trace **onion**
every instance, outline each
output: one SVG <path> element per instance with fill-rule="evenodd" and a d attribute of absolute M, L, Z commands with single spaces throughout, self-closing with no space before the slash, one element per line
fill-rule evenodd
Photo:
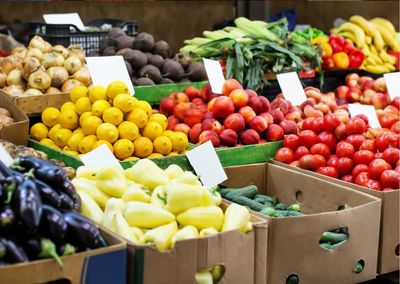
<path fill-rule="evenodd" d="M 40 95 L 44 94 L 39 90 L 34 88 L 30 88 L 26 90 L 23 94 L 24 95 Z"/>
<path fill-rule="evenodd" d="M 11 95 L 21 95 L 24 91 L 22 87 L 23 86 L 17 85 L 11 85 L 9 86 L 8 86 L 2 89 L 5 91 L 5 92 Z"/>
<path fill-rule="evenodd" d="M 69 93 L 72 88 L 76 86 L 83 86 L 83 83 L 75 79 L 68 79 L 62 86 L 61 91 L 64 93 Z"/>
<path fill-rule="evenodd" d="M 28 80 L 29 84 L 30 87 L 35 88 L 41 90 L 45 90 L 50 87 L 51 83 L 51 79 L 49 75 L 44 71 L 40 70 L 37 70 L 30 75 Z"/>
<path fill-rule="evenodd" d="M 13 70 L 16 69 L 22 69 L 22 59 L 16 56 L 12 55 L 5 58 L 0 63 L 0 68 L 3 72 L 7 74 Z"/>
<path fill-rule="evenodd" d="M 48 68 L 58 66 L 63 66 L 65 61 L 64 57 L 58 53 L 54 52 L 52 52 L 44 54 L 41 60 L 42 65 L 47 69 Z"/>
<path fill-rule="evenodd" d="M 53 87 L 49 87 L 45 92 L 45 94 L 59 94 L 62 92 L 57 88 Z"/>
<path fill-rule="evenodd" d="M 35 57 L 40 60 L 42 59 L 43 55 L 43 53 L 40 49 L 36 48 L 29 48 L 26 54 L 26 57 Z"/>
<path fill-rule="evenodd" d="M 22 64 L 22 75 L 25 80 L 28 80 L 30 74 L 38 69 L 41 65 L 40 60 L 35 57 L 26 57 Z"/>
<path fill-rule="evenodd" d="M 5 74 L 1 69 L 0 71 L 0 88 L 3 88 L 6 84 L 7 78 L 7 74 Z"/>
<path fill-rule="evenodd" d="M 65 60 L 64 67 L 70 75 L 71 75 L 78 71 L 82 67 L 82 63 L 79 58 L 80 57 L 75 56 L 71 56 Z"/>
<path fill-rule="evenodd" d="M 51 79 L 51 86 L 56 87 L 61 87 L 61 86 L 64 82 L 68 80 L 69 76 L 69 75 L 65 68 L 63 67 L 52 67 L 48 69 L 47 72 Z"/>
<path fill-rule="evenodd" d="M 22 86 L 24 84 L 22 75 L 22 71 L 19 69 L 15 69 L 8 73 L 7 78 L 7 85 L 20 85 Z"/>
<path fill-rule="evenodd" d="M 45 53 L 49 53 L 51 51 L 52 47 L 52 46 L 49 42 L 45 41 L 44 45 L 45 47 L 43 51 Z"/>
<path fill-rule="evenodd" d="M 43 52 L 45 51 L 46 47 L 46 45 L 44 39 L 41 37 L 36 35 L 30 40 L 29 45 L 29 47 L 32 48 L 36 48 Z"/>
<path fill-rule="evenodd" d="M 89 70 L 87 67 L 83 67 L 71 76 L 72 79 L 75 79 L 81 82 L 86 86 L 87 86 L 91 83 L 91 79 L 90 75 Z"/>
<path fill-rule="evenodd" d="M 85 63 L 85 54 L 80 45 L 72 45 L 68 47 L 68 53 L 70 57 L 73 56 L 77 56 L 80 60 L 82 64 Z"/>
<path fill-rule="evenodd" d="M 61 45 L 56 45 L 54 46 L 53 46 L 51 50 L 52 52 L 56 52 L 60 54 L 66 59 L 67 59 L 68 55 L 68 49 Z"/>
<path fill-rule="evenodd" d="M 15 56 L 21 59 L 22 60 L 25 58 L 27 53 L 28 49 L 24 49 L 26 50 L 23 50 L 19 52 L 14 54 L 14 56 Z"/>
<path fill-rule="evenodd" d="M 11 54 L 13 55 L 19 53 L 21 53 L 27 50 L 27 48 L 23 46 L 16 46 L 16 47 L 12 49 Z"/>

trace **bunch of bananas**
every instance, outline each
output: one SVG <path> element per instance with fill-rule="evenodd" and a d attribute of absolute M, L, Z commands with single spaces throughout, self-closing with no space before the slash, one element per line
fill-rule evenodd
<path fill-rule="evenodd" d="M 380 74 L 395 71 L 396 58 L 388 54 L 386 50 L 400 51 L 400 33 L 397 33 L 392 23 L 386 19 L 377 17 L 368 21 L 363 17 L 359 15 L 355 15 L 350 17 L 349 21 L 343 24 L 338 28 L 334 30 L 334 33 L 338 34 L 352 41 L 358 48 L 362 49 L 365 55 L 365 59 L 361 68 L 371 73 Z"/>

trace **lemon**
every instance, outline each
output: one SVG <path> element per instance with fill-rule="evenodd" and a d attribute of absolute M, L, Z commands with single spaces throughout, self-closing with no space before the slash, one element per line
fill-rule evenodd
<path fill-rule="evenodd" d="M 48 146 L 52 147 L 51 146 L 55 145 L 54 141 L 48 138 L 43 138 L 45 139 L 40 140 L 40 143 L 44 145 Z"/>
<path fill-rule="evenodd" d="M 33 125 L 30 130 L 30 136 L 35 140 L 39 141 L 47 137 L 49 132 L 48 128 L 47 127 L 44 123 L 37 123 Z"/>
<path fill-rule="evenodd" d="M 150 155 L 153 151 L 153 145 L 150 139 L 146 137 L 138 137 L 134 142 L 134 152 L 135 156 L 142 158 L 144 158 Z"/>
<path fill-rule="evenodd" d="M 173 151 L 182 151 L 186 149 L 188 145 L 188 139 L 186 135 L 182 132 L 174 132 L 174 133 L 171 137 L 171 139 L 173 147 L 172 146 Z"/>
<path fill-rule="evenodd" d="M 92 111 L 93 115 L 95 115 L 101 118 L 103 115 L 104 111 L 111 107 L 110 103 L 108 101 L 101 99 L 99 100 L 98 100 L 93 103 L 91 111 Z"/>
<path fill-rule="evenodd" d="M 185 154 L 190 150 L 186 149 L 184 150 L 179 152 L 179 154 L 183 155 L 181 154 Z"/>
<path fill-rule="evenodd" d="M 101 119 L 99 117 L 95 116 L 88 116 L 83 122 L 81 126 L 82 126 L 82 130 L 85 135 L 92 135 L 96 134 L 96 131 L 99 125 L 100 125 L 103 123 Z"/>
<path fill-rule="evenodd" d="M 153 142 L 154 152 L 159 153 L 163 155 L 168 155 L 172 150 L 172 144 L 171 139 L 165 136 L 158 136 Z"/>
<path fill-rule="evenodd" d="M 161 125 L 159 123 L 155 122 L 148 122 L 144 128 L 142 132 L 142 136 L 144 136 L 148 138 L 152 141 L 156 140 L 155 139 L 163 134 L 163 130 Z"/>
<path fill-rule="evenodd" d="M 79 147 L 79 144 L 81 140 L 85 137 L 85 135 L 80 133 L 72 133 L 72 135 L 69 139 L 67 143 L 68 149 L 74 151 L 78 151 Z"/>
<path fill-rule="evenodd" d="M 118 125 L 119 138 L 122 139 L 127 139 L 131 141 L 134 141 L 138 136 L 139 138 L 139 130 L 135 123 L 134 123 L 130 121 L 125 121 Z"/>
<path fill-rule="evenodd" d="M 49 127 L 52 127 L 58 123 L 60 112 L 57 108 L 53 107 L 47 107 L 42 113 L 41 118 L 44 124 Z"/>
<path fill-rule="evenodd" d="M 174 131 L 170 130 L 166 130 L 163 132 L 163 136 L 166 136 L 171 139 L 171 138 L 174 133 Z"/>
<path fill-rule="evenodd" d="M 79 134 L 77 133 L 84 135 L 82 128 L 81 129 L 80 127 L 76 129 L 71 133 L 75 134 Z"/>
<path fill-rule="evenodd" d="M 61 116 L 60 114 L 59 122 L 63 128 L 66 128 L 72 130 L 76 129 L 78 126 L 78 116 L 74 110 L 70 109 L 66 109 L 61 111 Z"/>
<path fill-rule="evenodd" d="M 128 88 L 124 82 L 118 80 L 110 83 L 107 88 L 107 97 L 112 100 L 119 94 L 129 94 L 129 92 Z"/>
<path fill-rule="evenodd" d="M 85 137 L 80 141 L 79 146 L 79 152 L 83 154 L 85 154 L 89 152 L 93 149 L 93 146 L 97 140 L 97 137 L 94 135 L 90 135 Z"/>
<path fill-rule="evenodd" d="M 105 140 L 98 140 L 98 141 L 94 143 L 93 148 L 94 149 L 102 145 L 103 144 L 104 144 L 108 147 L 111 152 L 114 152 L 113 145 L 109 142 Z"/>
<path fill-rule="evenodd" d="M 100 86 L 94 86 L 89 89 L 88 95 L 91 102 L 94 103 L 95 101 L 102 100 L 107 100 L 107 88 L 103 86 L 99 85 Z"/>
<path fill-rule="evenodd" d="M 162 154 L 158 153 L 153 153 L 151 154 L 146 158 L 151 159 L 164 157 Z"/>
<path fill-rule="evenodd" d="M 88 111 L 89 112 L 84 112 L 84 113 L 80 115 L 79 120 L 79 125 L 83 126 L 82 125 L 84 120 L 88 117 L 93 115 L 92 112 Z"/>
<path fill-rule="evenodd" d="M 131 156 L 133 156 L 132 155 L 134 151 L 134 145 L 130 140 L 126 139 L 120 139 L 116 141 L 113 146 L 114 148 L 114 154 L 118 159 L 122 160 Z"/>
<path fill-rule="evenodd" d="M 60 108 L 61 112 L 62 112 L 67 109 L 71 109 L 75 111 L 75 104 L 72 102 L 66 102 L 61 106 L 61 110 Z"/>
<path fill-rule="evenodd" d="M 125 120 L 127 120 L 135 123 L 139 129 L 143 128 L 147 123 L 148 121 L 148 117 L 146 113 L 143 109 L 138 108 L 134 108 L 131 112 L 127 113 Z"/>
<path fill-rule="evenodd" d="M 152 121 L 159 123 L 162 127 L 163 131 L 165 131 L 167 127 L 168 123 L 168 120 L 166 116 L 160 113 L 154 113 L 156 114 L 151 114 L 148 121 L 150 122 L 154 122 Z"/>
<path fill-rule="evenodd" d="M 135 161 L 140 160 L 140 158 L 133 156 L 130 157 L 126 158 L 125 157 L 124 161 Z"/>
<path fill-rule="evenodd" d="M 175 151 L 173 151 L 171 152 L 166 156 L 179 156 L 179 153 Z"/>
<path fill-rule="evenodd" d="M 124 112 L 130 112 L 135 106 L 135 101 L 130 95 L 126 94 L 118 94 L 113 100 L 113 106 L 118 108 L 119 109 Z"/>
<path fill-rule="evenodd" d="M 80 115 L 84 113 L 85 112 L 91 111 L 91 107 L 92 108 L 90 99 L 87 97 L 81 97 L 83 98 L 79 98 L 75 103 L 75 108 L 76 112 Z"/>
<path fill-rule="evenodd" d="M 72 88 L 70 92 L 70 97 L 71 101 L 75 103 L 78 99 L 83 97 L 87 97 L 88 92 L 88 88 L 85 86 L 76 86 Z"/>
<path fill-rule="evenodd" d="M 142 100 L 138 100 L 135 104 L 135 107 L 142 109 L 146 112 L 147 116 L 150 116 L 152 113 L 152 108 L 150 104 L 146 101 Z"/>
<path fill-rule="evenodd" d="M 55 137 L 55 135 L 56 131 L 63 128 L 61 125 L 62 124 L 56 124 L 56 125 L 52 127 L 48 133 L 48 137 L 52 140 L 54 141 Z"/>
<path fill-rule="evenodd" d="M 99 125 L 96 131 L 97 138 L 100 140 L 105 140 L 111 143 L 114 143 L 118 138 L 118 130 L 115 125 L 114 125 L 110 123 L 101 123 L 103 124 Z"/>
<path fill-rule="evenodd" d="M 76 151 L 70 150 L 63 150 L 64 152 L 70 155 L 74 156 L 78 156 L 80 154 Z"/>
<path fill-rule="evenodd" d="M 115 107 L 111 107 L 107 109 L 106 109 L 103 114 L 103 121 L 107 123 L 110 123 L 116 126 L 118 126 L 123 120 L 124 115 L 123 115 L 122 111 Z"/>
<path fill-rule="evenodd" d="M 71 130 L 66 128 L 62 128 L 62 129 L 57 130 L 55 134 L 55 137 L 54 141 L 57 146 L 62 147 L 66 146 L 68 142 L 68 141 L 72 135 L 72 131 Z"/>

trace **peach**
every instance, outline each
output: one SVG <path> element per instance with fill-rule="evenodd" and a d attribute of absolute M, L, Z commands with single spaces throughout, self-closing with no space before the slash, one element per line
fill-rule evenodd
<path fill-rule="evenodd" d="M 315 109 L 320 111 L 324 113 L 325 114 L 329 112 L 330 111 L 330 107 L 327 104 L 323 103 L 319 103 L 315 105 L 314 106 Z"/>
<path fill-rule="evenodd" d="M 357 87 L 349 87 L 348 92 L 346 94 L 346 99 L 349 103 L 358 102 L 360 100 L 361 92 Z"/>
<path fill-rule="evenodd" d="M 373 86 L 375 81 L 372 79 L 368 80 L 367 80 L 363 82 L 360 84 L 361 88 L 362 91 L 369 90 L 369 89 L 373 89 Z"/>
<path fill-rule="evenodd" d="M 273 122 L 273 118 L 271 114 L 266 112 L 264 112 L 259 115 L 261 116 L 269 123 L 267 124 L 272 124 Z"/>
<path fill-rule="evenodd" d="M 379 78 L 374 81 L 373 87 L 372 85 L 373 90 L 377 91 L 375 92 L 383 93 L 387 91 L 386 83 L 384 78 L 382 77 Z"/>
<path fill-rule="evenodd" d="M 302 115 L 301 111 L 297 110 L 295 110 L 285 115 L 285 117 L 288 121 L 289 120 L 296 122 L 296 123 L 302 120 Z"/>
<path fill-rule="evenodd" d="M 278 109 L 272 109 L 269 113 L 272 115 L 273 119 L 273 123 L 278 124 L 285 119 L 285 118 L 282 112 Z"/>
<path fill-rule="evenodd" d="M 287 100 L 280 102 L 279 108 L 284 115 L 286 115 L 289 111 L 291 107 L 291 102 Z"/>
<path fill-rule="evenodd" d="M 180 103 L 176 105 L 173 112 L 174 115 L 178 120 L 183 121 L 187 110 L 191 109 L 191 104 L 189 103 Z"/>
<path fill-rule="evenodd" d="M 258 96 L 254 96 L 249 99 L 249 103 L 248 104 L 254 111 L 257 115 L 263 112 L 263 106 Z"/>
<path fill-rule="evenodd" d="M 185 88 L 184 92 L 188 97 L 190 101 L 193 101 L 193 99 L 198 98 L 202 97 L 201 96 L 201 95 L 200 91 L 196 88 L 192 86 L 189 86 Z"/>
<path fill-rule="evenodd" d="M 314 106 L 316 103 L 314 99 L 313 98 L 309 98 L 307 99 L 300 105 L 300 109 L 304 111 L 304 109 L 307 105 L 310 106 Z"/>
<path fill-rule="evenodd" d="M 397 109 L 400 109 L 400 98 L 398 95 L 391 103 L 391 105 L 395 106 Z"/>
<path fill-rule="evenodd" d="M 242 85 L 235 79 L 229 79 L 225 81 L 222 88 L 222 95 L 227 96 L 229 96 L 232 91 L 239 89 L 243 89 Z"/>
<path fill-rule="evenodd" d="M 240 134 L 240 140 L 243 145 L 256 144 L 258 144 L 260 140 L 260 136 L 259 135 L 255 130 L 251 129 L 247 129 Z"/>
<path fill-rule="evenodd" d="M 196 144 L 198 143 L 199 135 L 200 135 L 202 126 L 201 123 L 197 123 L 190 129 L 188 134 L 190 142 L 194 144 Z"/>
<path fill-rule="evenodd" d="M 258 98 L 261 103 L 262 107 L 262 112 L 268 112 L 271 108 L 269 100 L 265 97 L 263 96 L 259 96 Z"/>
<path fill-rule="evenodd" d="M 343 123 L 347 123 L 349 120 L 350 119 L 348 111 L 343 109 L 338 109 L 334 112 L 334 116 L 335 114 L 339 120 Z"/>
<path fill-rule="evenodd" d="M 234 105 L 232 101 L 229 97 L 223 96 L 219 96 L 221 97 L 217 97 L 214 104 L 212 108 L 212 111 L 215 117 L 218 118 L 224 118 L 233 113 L 235 109 Z"/>
<path fill-rule="evenodd" d="M 281 140 L 284 134 L 284 132 L 282 128 L 278 125 L 276 124 L 273 124 L 269 125 L 265 133 L 265 137 L 267 141 L 276 141 Z"/>
<path fill-rule="evenodd" d="M 271 102 L 270 106 L 272 110 L 273 109 L 279 108 L 279 106 L 281 103 L 282 102 L 285 100 L 283 97 L 277 97 Z"/>
<path fill-rule="evenodd" d="M 223 126 L 221 124 L 218 120 L 214 119 L 210 118 L 212 119 L 207 119 L 203 120 L 202 125 L 202 131 L 209 130 L 213 131 L 218 134 L 223 130 Z"/>
<path fill-rule="evenodd" d="M 391 131 L 399 134 L 400 132 L 400 121 L 397 121 L 393 124 L 392 125 L 390 129 Z"/>
<path fill-rule="evenodd" d="M 268 126 L 268 122 L 261 116 L 255 116 L 250 122 L 249 124 L 250 128 L 256 130 L 259 134 L 266 130 Z"/>
<path fill-rule="evenodd" d="M 199 97 L 197 97 L 192 100 L 192 104 L 197 106 L 204 105 L 205 105 L 205 101 L 201 98 Z"/>
<path fill-rule="evenodd" d="M 213 115 L 213 113 L 208 111 L 209 112 L 205 112 L 204 119 L 214 118 Z"/>
<path fill-rule="evenodd" d="M 216 100 L 218 98 L 216 97 L 213 98 L 208 102 L 207 107 L 208 112 L 213 112 L 213 108 Z"/>
<path fill-rule="evenodd" d="M 371 96 L 370 102 L 375 108 L 376 109 L 383 109 L 388 105 L 391 103 L 390 98 L 388 95 L 383 93 L 377 92 L 377 93 Z"/>
<path fill-rule="evenodd" d="M 225 120 L 224 123 L 224 127 L 227 129 L 231 129 L 239 133 L 244 130 L 245 126 L 245 120 L 242 115 L 241 115 L 238 113 L 232 113 L 234 114 L 230 114 Z"/>
<path fill-rule="evenodd" d="M 310 105 L 306 105 L 304 108 L 304 113 L 305 117 L 313 117 L 315 118 L 319 117 L 323 117 L 324 115 L 322 111 L 316 109 Z"/>
<path fill-rule="evenodd" d="M 249 99 L 253 97 L 257 97 L 259 95 L 253 90 L 247 89 L 245 90 L 249 97 Z"/>
<path fill-rule="evenodd" d="M 169 97 L 175 100 L 178 104 L 180 103 L 184 103 L 189 102 L 189 98 L 185 93 L 181 92 L 176 92 L 171 94 L 170 93 Z"/>
<path fill-rule="evenodd" d="M 253 109 L 249 106 L 245 106 L 245 107 L 240 108 L 238 112 L 241 116 L 242 115 L 247 125 L 256 115 L 256 114 Z"/>
<path fill-rule="evenodd" d="M 213 131 L 209 130 L 204 130 L 206 131 L 201 132 L 198 139 L 198 143 L 201 144 L 202 144 L 210 140 L 214 147 L 216 147 L 220 146 L 220 140 L 218 134 Z"/>
<path fill-rule="evenodd" d="M 165 98 L 163 98 L 160 103 L 160 112 L 165 115 L 167 116 L 173 113 L 174 111 L 174 109 L 177 104 L 177 102 L 171 98 L 167 97 Z"/>
<path fill-rule="evenodd" d="M 207 102 L 211 100 L 213 98 L 217 96 L 217 94 L 213 93 L 210 85 L 208 81 L 205 85 L 203 85 L 201 92 L 201 96 L 205 102 Z"/>
<path fill-rule="evenodd" d="M 387 112 L 385 113 L 379 117 L 379 121 L 382 128 L 391 128 L 392 125 L 399 120 L 399 118 L 398 114 L 389 112 Z"/>
<path fill-rule="evenodd" d="M 219 134 L 220 142 L 221 144 L 226 146 L 231 147 L 236 146 L 236 145 L 238 141 L 238 135 L 234 130 L 230 129 L 225 129 Z"/>
<path fill-rule="evenodd" d="M 321 99 L 322 95 L 319 90 L 319 89 L 314 88 L 312 89 L 305 90 L 306 97 L 308 98 L 312 98 L 318 103 Z"/>
<path fill-rule="evenodd" d="M 176 125 L 179 124 L 179 120 L 173 115 L 172 115 L 170 116 L 169 116 L 167 120 L 168 120 L 167 125 L 167 130 L 173 130 Z"/>
<path fill-rule="evenodd" d="M 182 132 L 186 134 L 187 135 L 189 134 L 190 128 L 187 124 L 183 123 L 180 123 L 176 125 L 173 130 L 174 131 Z"/>
<path fill-rule="evenodd" d="M 249 97 L 247 93 L 244 90 L 240 89 L 235 89 L 237 90 L 233 90 L 229 95 L 229 97 L 232 101 L 236 109 L 240 109 L 242 107 L 247 106 L 247 105 L 249 101 Z"/>
<path fill-rule="evenodd" d="M 346 99 L 348 90 L 349 90 L 349 87 L 344 85 L 340 86 L 336 89 L 336 94 L 337 98 L 342 99 Z"/>
<path fill-rule="evenodd" d="M 298 126 L 296 122 L 289 120 L 283 120 L 279 125 L 282 129 L 284 132 L 284 134 L 298 134 Z"/>
<path fill-rule="evenodd" d="M 191 127 L 198 123 L 200 123 L 202 122 L 204 118 L 204 114 L 201 110 L 197 109 L 190 109 L 186 111 L 184 119 L 184 123 Z"/>
<path fill-rule="evenodd" d="M 396 107 L 392 105 L 389 105 L 385 107 L 384 112 L 388 113 L 399 114 L 399 109 Z"/>

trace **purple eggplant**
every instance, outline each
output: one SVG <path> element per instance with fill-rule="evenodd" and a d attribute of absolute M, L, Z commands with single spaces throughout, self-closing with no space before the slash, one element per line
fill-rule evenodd
<path fill-rule="evenodd" d="M 46 236 L 54 240 L 63 240 L 67 233 L 67 228 L 68 226 L 62 214 L 56 209 L 52 207 L 47 205 L 42 205 L 42 212 L 40 224 L 40 231 Z"/>
<path fill-rule="evenodd" d="M 6 252 L 4 258 L 8 263 L 14 263 L 27 262 L 28 258 L 24 250 L 20 247 L 13 241 L 2 237 L 0 237 L 0 243 L 4 248 L 5 246 Z"/>

